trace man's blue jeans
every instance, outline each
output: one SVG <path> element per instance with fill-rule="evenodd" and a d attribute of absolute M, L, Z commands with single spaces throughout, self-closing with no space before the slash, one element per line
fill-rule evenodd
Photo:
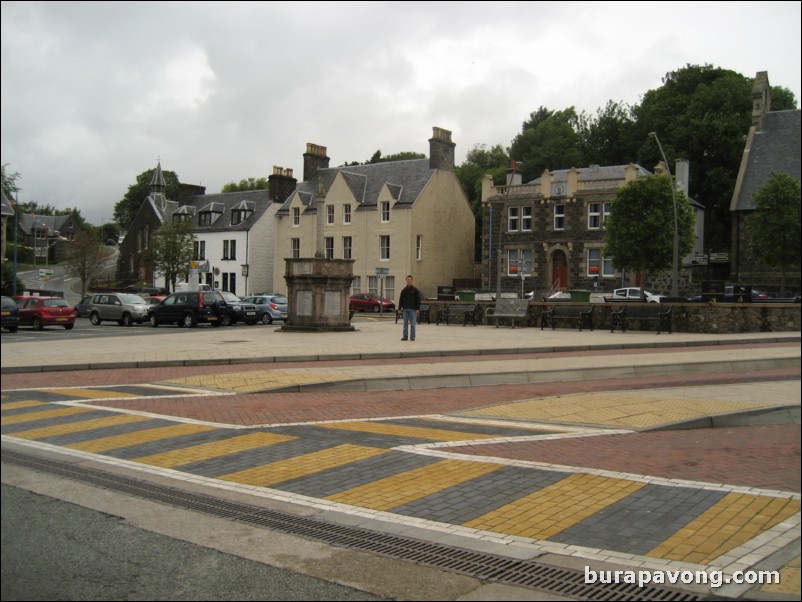
<path fill-rule="evenodd" d="M 408 338 L 408 334 L 411 334 L 411 338 L 415 340 L 416 332 L 416 310 L 404 308 L 402 311 L 403 315 L 403 338 Z"/>

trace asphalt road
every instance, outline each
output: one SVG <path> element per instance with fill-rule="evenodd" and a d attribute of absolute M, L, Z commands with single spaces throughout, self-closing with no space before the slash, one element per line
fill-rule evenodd
<path fill-rule="evenodd" d="M 132 526 L 124 519 L 2 484 L 2 547 L 1 556 L 2 597 L 3 601 L 60 600 L 377 600 L 383 599 L 357 590 L 154 533 Z"/>

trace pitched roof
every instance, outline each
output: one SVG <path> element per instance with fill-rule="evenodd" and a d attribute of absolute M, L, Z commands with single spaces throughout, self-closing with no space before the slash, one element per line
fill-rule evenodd
<path fill-rule="evenodd" d="M 409 160 L 322 169 L 318 170 L 313 178 L 298 185 L 295 190 L 284 202 L 277 214 L 288 214 L 291 200 L 297 192 L 300 196 L 301 202 L 308 207 L 312 204 L 321 180 L 324 190 L 328 190 L 337 175 L 341 173 L 345 182 L 359 205 L 356 209 L 375 208 L 379 194 L 385 183 L 398 204 L 410 206 L 417 200 L 427 184 L 437 170 L 429 165 L 429 159 L 414 159 Z"/>
<path fill-rule="evenodd" d="M 624 180 L 628 165 L 601 166 L 597 165 L 592 165 L 588 167 L 575 168 L 579 181 L 610 180 Z M 567 182 L 569 169 L 550 170 L 552 182 Z M 634 165 L 638 172 L 638 177 L 646 177 L 654 175 L 643 167 L 637 164 Z M 541 179 L 540 177 L 530 182 L 530 184 L 540 183 Z"/>
<path fill-rule="evenodd" d="M 755 131 L 751 146 L 748 150 L 748 155 L 741 186 L 731 206 L 734 211 L 754 210 L 753 197 L 774 172 L 787 173 L 798 180 L 802 179 L 800 166 L 802 142 L 800 110 L 766 112 L 762 129 Z"/>

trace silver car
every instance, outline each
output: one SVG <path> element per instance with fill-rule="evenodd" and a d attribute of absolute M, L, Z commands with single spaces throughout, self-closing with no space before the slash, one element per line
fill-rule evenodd
<path fill-rule="evenodd" d="M 276 294 L 267 294 L 247 297 L 243 300 L 255 305 L 259 316 L 259 320 L 264 324 L 272 324 L 274 320 L 281 320 L 286 323 L 288 318 L 287 299 L 284 295 Z"/>
<path fill-rule="evenodd" d="M 123 326 L 130 326 L 134 323 L 140 324 L 147 320 L 148 304 L 140 295 L 127 293 L 98 293 L 93 296 L 89 313 L 90 319 L 93 325 L 99 325 L 104 321 L 114 321 Z"/>

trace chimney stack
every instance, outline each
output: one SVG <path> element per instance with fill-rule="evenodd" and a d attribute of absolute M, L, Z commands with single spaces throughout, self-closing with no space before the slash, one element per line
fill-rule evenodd
<path fill-rule="evenodd" d="M 304 165 L 303 182 L 310 181 L 318 170 L 328 168 L 330 159 L 327 155 L 327 151 L 326 147 L 307 142 L 307 149 L 303 156 L 304 160 Z"/>
<path fill-rule="evenodd" d="M 293 176 L 293 170 L 290 168 L 285 168 L 277 166 L 273 166 L 273 173 L 268 177 L 269 189 L 269 196 L 272 202 L 277 203 L 283 203 L 294 191 L 297 185 L 297 181 Z"/>
<path fill-rule="evenodd" d="M 437 127 L 433 127 L 433 133 L 432 137 L 429 141 L 430 145 L 430 168 L 435 169 L 440 169 L 453 172 L 455 169 L 455 144 L 451 140 L 451 132 L 447 130 Z"/>

